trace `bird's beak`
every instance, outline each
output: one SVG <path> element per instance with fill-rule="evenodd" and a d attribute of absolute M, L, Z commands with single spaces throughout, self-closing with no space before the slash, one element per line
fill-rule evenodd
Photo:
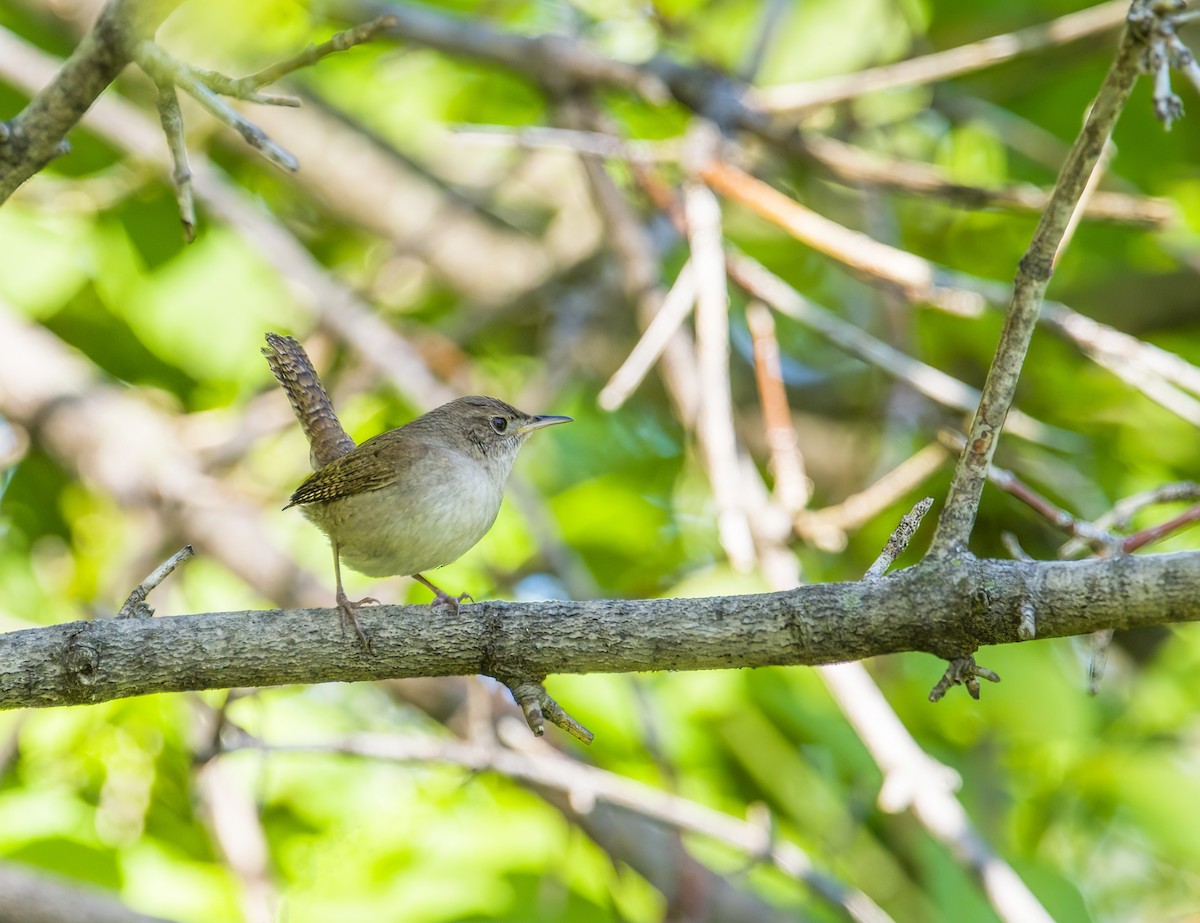
<path fill-rule="evenodd" d="M 567 416 L 555 415 L 539 415 L 531 418 L 521 425 L 516 432 L 519 434 L 525 434 L 544 427 L 565 423 L 572 422 L 573 418 Z"/>

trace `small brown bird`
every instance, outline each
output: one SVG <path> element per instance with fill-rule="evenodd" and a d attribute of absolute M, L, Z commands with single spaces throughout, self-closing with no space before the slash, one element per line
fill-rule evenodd
<path fill-rule="evenodd" d="M 425 578 L 422 572 L 453 562 L 483 538 L 498 516 L 505 484 L 519 449 L 534 430 L 572 420 L 565 416 L 530 416 L 493 397 L 469 396 L 449 402 L 399 428 L 380 434 L 356 446 L 339 422 L 323 386 L 302 346 L 293 338 L 267 332 L 264 355 L 288 397 L 310 443 L 310 459 L 315 472 L 296 489 L 285 508 L 296 506 L 329 537 L 334 555 L 337 606 L 369 650 L 369 639 L 357 619 L 356 610 L 375 599 L 348 600 L 341 582 L 340 561 L 368 576 L 410 575 L 436 593 L 432 605 L 449 604 L 456 606 L 470 594 L 450 595 Z"/>

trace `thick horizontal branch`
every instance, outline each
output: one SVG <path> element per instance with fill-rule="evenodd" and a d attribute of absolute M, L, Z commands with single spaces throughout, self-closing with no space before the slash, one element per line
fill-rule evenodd
<path fill-rule="evenodd" d="M 234 687 L 469 674 L 539 677 L 554 673 L 621 672 L 825 664 L 905 651 L 925 651 L 948 659 L 968 655 L 982 645 L 1018 642 L 1023 618 L 1032 605 L 1038 638 L 1077 635 L 1103 629 L 1200 620 L 1200 551 L 1162 555 L 1128 556 L 1073 562 L 1016 562 L 959 557 L 919 565 L 878 580 L 806 586 L 780 593 L 695 599 L 523 603 L 485 602 L 463 606 L 459 613 L 421 606 L 368 608 L 360 616 L 375 640 L 375 653 L 365 654 L 354 636 L 343 634 L 336 609 L 274 610 L 70 623 L 0 634 L 0 708 L 84 704 L 149 693 Z"/>

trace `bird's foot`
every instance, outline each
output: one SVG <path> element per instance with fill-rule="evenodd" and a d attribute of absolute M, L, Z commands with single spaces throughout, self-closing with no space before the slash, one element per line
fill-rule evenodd
<path fill-rule="evenodd" d="M 414 574 L 414 578 L 433 592 L 435 596 L 429 607 L 434 608 L 444 605 L 450 605 L 457 613 L 460 603 L 467 600 L 474 601 L 473 597 L 468 593 L 461 593 L 456 596 L 448 593 L 432 583 L 421 574 Z"/>
<path fill-rule="evenodd" d="M 336 598 L 337 607 L 341 614 L 341 622 L 343 634 L 347 624 L 351 625 L 357 634 L 364 651 L 371 652 L 373 644 L 371 636 L 361 625 L 357 617 L 357 612 L 363 605 L 380 603 L 376 598 L 366 597 L 356 601 L 352 601 L 339 589 Z"/>
<path fill-rule="evenodd" d="M 430 604 L 430 608 L 434 608 L 444 605 L 449 605 L 456 611 L 458 610 L 461 602 L 466 601 L 474 602 L 473 598 L 470 594 L 465 592 L 456 596 L 444 592 L 439 589 Z"/>

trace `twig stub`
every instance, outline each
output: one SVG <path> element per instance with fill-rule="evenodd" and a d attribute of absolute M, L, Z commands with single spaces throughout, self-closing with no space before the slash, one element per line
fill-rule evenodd
<path fill-rule="evenodd" d="M 116 615 L 117 618 L 148 618 L 154 616 L 154 610 L 145 603 L 147 596 L 168 576 L 180 565 L 194 556 L 194 549 L 190 544 L 175 553 L 151 572 L 131 593 Z"/>
<path fill-rule="evenodd" d="M 944 675 L 929 693 L 929 701 L 936 702 L 942 699 L 950 688 L 955 685 L 965 685 L 972 698 L 978 700 L 980 696 L 979 677 L 995 683 L 1000 682 L 1000 677 L 994 672 L 975 663 L 973 655 L 950 660 Z"/>

